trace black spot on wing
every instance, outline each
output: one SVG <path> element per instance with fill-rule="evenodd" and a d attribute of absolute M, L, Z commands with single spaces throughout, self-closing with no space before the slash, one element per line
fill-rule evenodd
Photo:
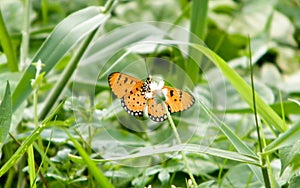
<path fill-rule="evenodd" d="M 173 97 L 174 95 L 174 90 L 170 90 L 170 96 Z"/>
<path fill-rule="evenodd" d="M 125 77 L 124 81 L 124 85 L 128 80 L 128 77 Z"/>

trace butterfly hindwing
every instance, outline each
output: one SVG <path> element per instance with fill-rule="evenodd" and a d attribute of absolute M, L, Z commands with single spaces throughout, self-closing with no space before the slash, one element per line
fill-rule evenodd
<path fill-rule="evenodd" d="M 108 78 L 109 85 L 112 91 L 118 98 L 122 98 L 123 97 L 131 92 L 133 93 L 135 91 L 132 91 L 132 90 L 137 88 L 136 84 L 141 85 L 142 85 L 143 82 L 140 80 L 131 76 L 121 73 L 117 72 L 113 72 L 115 73 L 110 74 Z"/>
<path fill-rule="evenodd" d="M 182 90 L 166 86 L 163 87 L 168 90 L 167 95 L 167 97 L 166 102 L 169 108 L 169 111 L 172 113 L 181 111 L 185 110 L 189 108 L 194 104 L 195 100 L 193 96 L 187 92 Z"/>
<path fill-rule="evenodd" d="M 163 104 L 161 101 L 160 103 L 156 102 L 156 100 L 152 98 L 148 100 L 148 114 L 150 119 L 157 122 L 161 122 L 167 119 L 167 116 L 165 110 L 163 106 Z"/>
<path fill-rule="evenodd" d="M 121 104 L 122 106 L 125 110 L 127 112 L 131 115 L 136 116 L 143 116 L 143 111 L 145 107 L 146 103 L 146 99 L 145 99 L 144 95 L 141 94 L 141 91 L 142 85 L 138 84 L 136 84 L 132 89 L 129 94 L 125 95 L 121 100 Z"/>

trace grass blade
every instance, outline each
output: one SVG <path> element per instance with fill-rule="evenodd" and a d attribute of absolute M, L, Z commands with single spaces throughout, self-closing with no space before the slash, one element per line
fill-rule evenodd
<path fill-rule="evenodd" d="M 163 146 L 156 148 L 151 147 L 147 148 L 147 147 L 142 150 L 139 152 L 125 156 L 115 157 L 97 160 L 94 160 L 98 162 L 109 161 L 113 161 L 129 159 L 133 158 L 142 157 L 160 154 L 171 152 L 182 152 L 180 151 L 188 152 L 199 153 L 211 155 L 217 157 L 228 159 L 235 161 L 251 164 L 259 166 L 259 162 L 258 158 L 247 155 L 242 154 L 235 152 L 224 150 L 213 148 L 212 148 L 205 146 L 193 144 L 177 144 L 179 145 L 169 146 Z M 80 161 L 83 160 L 75 156 L 71 156 L 73 160 L 77 161 L 81 163 L 85 161 Z"/>
<path fill-rule="evenodd" d="M 282 147 L 288 146 L 289 145 L 293 145 L 299 140 L 300 136 L 300 122 L 297 122 L 295 125 L 290 128 L 284 133 L 282 134 L 268 145 L 265 149 L 264 152 L 267 153 L 272 152 Z"/>
<path fill-rule="evenodd" d="M 95 32 L 96 33 L 96 29 L 95 31 L 91 33 L 83 43 L 78 51 L 66 67 L 59 80 L 55 85 L 49 94 L 45 101 L 42 109 L 39 115 L 39 119 L 43 120 L 47 115 L 56 102 L 58 98 L 63 91 L 64 88 L 69 81 L 72 77 L 73 72 L 75 71 L 80 60 L 85 51 L 89 45 L 94 36 Z"/>
<path fill-rule="evenodd" d="M 12 43 L 11 38 L 9 35 L 3 19 L 2 12 L 0 9 L 0 35 L 1 47 L 2 47 L 7 59 L 8 68 L 13 72 L 18 71 L 18 67 L 16 54 L 13 48 L 13 44 Z"/>
<path fill-rule="evenodd" d="M 207 114 L 212 118 L 215 123 L 231 143 L 232 143 L 235 148 L 239 153 L 244 154 L 250 156 L 254 158 L 258 158 L 256 154 L 234 133 L 226 124 L 221 121 L 208 109 L 207 109 L 205 105 L 201 103 L 202 110 L 203 108 Z M 249 167 L 255 175 L 260 182 L 263 183 L 264 181 L 262 177 L 262 174 L 260 170 L 257 166 L 249 165 Z"/>
<path fill-rule="evenodd" d="M 191 25 L 191 32 L 201 39 L 203 41 L 204 41 L 206 32 L 206 26 L 208 7 L 208 0 L 204 0 L 200 1 L 195 0 L 193 1 L 192 2 L 192 6 Z M 189 41 L 193 43 L 195 41 Z"/>
<path fill-rule="evenodd" d="M 39 138 L 39 136 L 43 130 L 45 127 L 46 129 L 47 122 L 51 120 L 60 110 L 63 106 L 64 102 L 61 102 L 57 107 L 53 112 L 53 113 L 48 116 L 47 119 L 44 120 L 39 127 L 34 130 L 32 134 L 28 137 L 26 139 L 22 144 L 17 150 L 9 159 L 5 164 L 1 166 L 0 171 L 0 177 L 1 177 L 12 167 L 16 164 L 16 163 L 23 155 L 28 149 L 31 144 Z"/>
<path fill-rule="evenodd" d="M 73 138 L 71 134 L 65 129 L 65 130 L 73 144 L 74 144 L 74 146 L 85 162 L 85 163 L 92 174 L 100 186 L 101 187 L 111 188 L 114 187 L 108 180 L 104 175 L 93 161 L 92 161 L 88 155 L 80 145 L 77 140 Z"/>
<path fill-rule="evenodd" d="M 190 43 L 200 44 L 201 42 L 205 40 L 206 22 L 207 18 L 208 6 L 208 0 L 203 0 L 199 1 L 195 0 L 192 2 L 191 25 L 190 30 L 191 32 L 189 38 Z M 189 49 L 189 58 L 188 58 L 185 70 L 192 80 L 195 82 L 198 80 L 198 75 L 200 71 L 199 68 L 198 68 L 201 62 L 202 58 L 201 54 L 199 54 L 197 50 L 194 48 L 190 46 Z"/>
<path fill-rule="evenodd" d="M 284 109 L 285 115 L 294 114 L 300 114 L 299 105 L 296 104 L 296 103 L 288 101 L 284 101 L 286 102 L 275 103 L 270 105 L 270 106 L 277 114 L 281 115 L 282 113 L 282 108 Z M 250 113 L 253 111 L 249 108 L 245 108 L 233 109 L 228 108 L 230 109 L 222 110 L 217 110 L 213 112 L 217 113 L 221 113 L 221 114 L 226 112 L 227 113 L 239 113 L 237 114 L 246 113 Z"/>
<path fill-rule="evenodd" d="M 16 163 L 23 155 L 28 149 L 31 145 L 39 136 L 42 131 L 45 127 L 46 126 L 41 126 L 37 128 L 36 128 L 32 134 L 27 138 L 17 150 L 5 164 L 1 167 L 0 172 L 0 177 L 1 177 L 12 167 L 16 164 Z"/>
<path fill-rule="evenodd" d="M 10 86 L 8 81 L 7 80 L 6 91 L 5 89 L 5 94 L 2 101 L 0 105 L 0 149 L 1 149 L 8 135 L 10 129 L 12 117 L 12 110 L 11 97 Z"/>
<path fill-rule="evenodd" d="M 248 104 L 253 110 L 253 102 L 251 94 L 250 96 L 251 90 L 251 89 L 249 85 L 232 69 L 229 66 L 224 60 L 212 51 L 207 48 L 203 46 L 197 45 L 192 45 L 196 48 L 203 53 L 221 70 L 223 74 L 235 88 L 240 94 L 244 101 L 248 103 Z M 281 132 L 285 131 L 283 124 L 284 126 L 284 124 L 281 118 L 273 111 L 271 107 L 266 104 L 256 92 L 255 96 L 256 96 L 257 111 L 260 116 L 261 117 L 267 122 L 275 127 L 275 129 Z"/>
<path fill-rule="evenodd" d="M 72 14 L 62 21 L 54 30 L 46 40 L 38 51 L 33 58 L 33 62 L 40 60 L 46 65 L 42 71 L 47 74 L 58 62 L 65 54 L 73 48 L 75 44 L 90 33 L 100 25 L 108 16 L 101 13 L 99 7 L 89 7 Z M 28 96 L 32 91 L 30 80 L 34 78 L 36 70 L 32 63 L 26 70 L 16 88 L 13 93 L 12 97 L 13 107 L 13 112 L 17 109 Z"/>

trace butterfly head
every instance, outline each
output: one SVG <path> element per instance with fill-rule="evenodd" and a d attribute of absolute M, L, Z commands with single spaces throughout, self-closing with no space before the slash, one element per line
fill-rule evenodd
<path fill-rule="evenodd" d="M 143 84 L 141 90 L 142 95 L 145 95 L 146 97 L 147 93 L 149 93 L 151 89 L 150 90 L 150 86 L 152 79 L 152 78 L 150 75 L 149 78 L 148 76 L 146 80 Z"/>

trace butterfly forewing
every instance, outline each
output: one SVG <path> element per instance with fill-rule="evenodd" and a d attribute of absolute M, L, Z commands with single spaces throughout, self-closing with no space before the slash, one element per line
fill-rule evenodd
<path fill-rule="evenodd" d="M 163 104 L 161 101 L 160 103 L 156 102 L 157 101 L 153 99 L 149 99 L 148 102 L 148 114 L 150 119 L 157 122 L 161 122 L 167 119 L 167 116 L 165 110 L 163 106 Z"/>
<path fill-rule="evenodd" d="M 113 93 L 119 98 L 121 98 L 130 93 L 134 89 L 133 87 L 137 84 L 142 84 L 142 81 L 138 79 L 128 75 L 117 72 L 110 74 L 108 78 L 109 85 L 112 90 Z"/>
<path fill-rule="evenodd" d="M 195 100 L 193 96 L 187 92 L 186 92 L 182 90 L 166 86 L 164 86 L 168 91 L 167 93 L 167 97 L 166 102 L 169 108 L 169 111 L 172 113 L 181 111 L 185 110 L 189 108 L 194 104 Z"/>
<path fill-rule="evenodd" d="M 111 74 L 110 73 L 108 80 L 109 80 L 109 84 L 114 94 L 119 98 L 121 98 L 121 104 L 125 111 L 131 115 L 136 116 L 143 116 L 143 111 L 145 107 L 146 103 L 146 100 L 142 94 L 141 96 L 141 91 L 143 83 L 142 81 L 131 76 L 124 74 L 116 72 Z"/>

